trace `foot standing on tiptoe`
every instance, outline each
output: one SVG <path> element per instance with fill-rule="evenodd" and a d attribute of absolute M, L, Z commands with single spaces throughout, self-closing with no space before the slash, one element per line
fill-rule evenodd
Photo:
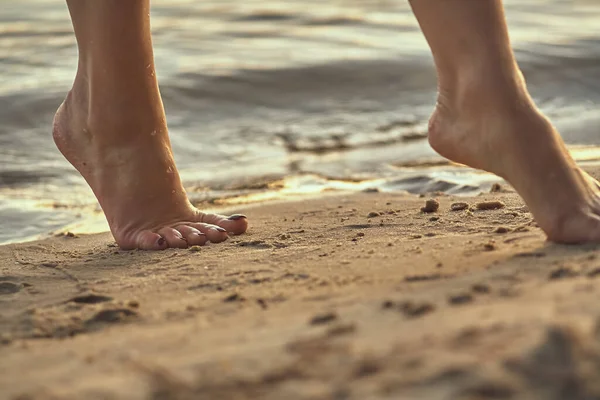
<path fill-rule="evenodd" d="M 445 158 L 494 173 L 506 179 L 523 198 L 538 223 L 550 240 L 563 243 L 600 242 L 600 194 L 598 183 L 578 167 L 569 154 L 561 138 L 548 119 L 538 110 L 529 94 L 511 48 L 501 0 L 411 0 L 411 5 L 431 48 L 437 70 L 439 94 L 435 110 L 430 120 L 429 139 L 431 146 Z"/>
<path fill-rule="evenodd" d="M 155 73 L 150 29 L 149 0 L 68 0 L 68 4 L 78 44 L 79 58 L 77 74 L 72 88 L 55 116 L 53 135 L 58 148 L 88 182 L 102 207 L 115 240 L 124 249 L 138 249 L 158 250 L 168 248 L 184 248 L 190 245 L 203 245 L 208 241 L 216 243 L 227 239 L 228 233 L 239 234 L 247 230 L 247 221 L 244 215 L 223 216 L 203 213 L 192 206 L 186 195 L 173 159 L 163 106 Z M 202 161 L 199 157 L 198 168 L 202 168 Z"/>

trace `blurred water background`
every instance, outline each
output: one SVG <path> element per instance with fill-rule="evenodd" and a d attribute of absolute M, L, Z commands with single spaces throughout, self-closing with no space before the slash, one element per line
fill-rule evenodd
<path fill-rule="evenodd" d="M 448 163 L 435 155 L 425 140 L 426 122 L 435 100 L 435 76 L 429 51 L 405 0 L 245 0 L 156 0 L 152 2 L 152 19 L 157 67 L 176 160 L 193 201 L 250 201 L 332 190 L 361 190 L 375 187 L 383 191 L 474 193 L 487 188 L 496 178 Z M 66 5 L 56 0 L 3 0 L 0 23 L 0 243 L 26 240 L 74 226 L 90 231 L 106 228 L 89 222 L 100 210 L 85 182 L 57 151 L 51 139 L 51 120 L 75 74 L 77 51 Z M 580 163 L 599 161 L 600 136 L 600 2 L 581 0 L 506 0 L 506 7 L 514 47 L 532 92 L 540 107 L 550 115 Z"/>

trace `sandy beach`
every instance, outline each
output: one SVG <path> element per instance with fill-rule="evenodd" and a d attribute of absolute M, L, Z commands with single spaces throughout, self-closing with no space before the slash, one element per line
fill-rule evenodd
<path fill-rule="evenodd" d="M 569 399 L 600 399 L 600 375 L 598 283 L 600 276 L 599 246 L 561 246 L 548 243 L 518 196 L 508 188 L 498 187 L 495 192 L 469 198 L 378 193 L 334 194 L 301 201 L 241 206 L 235 211 L 246 213 L 252 221 L 249 232 L 219 245 L 160 252 L 120 251 L 109 234 L 57 236 L 47 240 L 0 246 L 0 399 Z M 440 203 L 438 211 L 431 201 L 425 211 L 420 210 L 432 196 Z"/>

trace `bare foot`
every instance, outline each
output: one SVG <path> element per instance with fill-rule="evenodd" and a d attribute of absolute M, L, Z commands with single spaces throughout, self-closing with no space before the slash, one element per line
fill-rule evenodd
<path fill-rule="evenodd" d="M 119 246 L 124 249 L 136 249 L 157 250 L 169 248 L 185 248 L 192 245 L 203 245 L 208 241 L 215 243 L 226 240 L 229 233 L 240 234 L 246 231 L 248 225 L 245 215 L 226 216 L 202 213 L 192 206 L 186 195 L 173 159 L 164 116 L 160 102 L 148 114 L 142 115 L 133 111 L 118 109 L 118 105 L 111 111 L 99 104 L 95 115 L 88 115 L 89 103 L 84 90 L 78 91 L 74 89 L 69 94 L 55 116 L 53 135 L 58 148 L 88 182 L 100 203 L 108 221 L 112 233 Z M 202 161 L 199 157 L 198 167 L 202 167 Z"/>
<path fill-rule="evenodd" d="M 520 76 L 515 89 L 503 83 L 469 84 L 459 90 L 448 91 L 440 90 L 438 103 L 430 121 L 429 141 L 433 148 L 443 156 L 456 162 L 497 174 L 507 180 L 524 199 L 538 224 L 552 241 L 566 243 L 600 242 L 600 190 L 597 182 L 579 168 L 569 154 L 561 138 L 547 118 L 536 108 L 526 91 L 524 82 Z"/>

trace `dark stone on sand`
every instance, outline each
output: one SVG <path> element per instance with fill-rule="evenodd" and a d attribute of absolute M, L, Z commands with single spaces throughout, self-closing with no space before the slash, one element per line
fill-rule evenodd
<path fill-rule="evenodd" d="M 374 212 L 370 212 L 367 216 L 367 218 L 374 218 L 380 216 L 380 213 L 376 212 L 372 211 Z"/>
<path fill-rule="evenodd" d="M 509 229 L 505 227 L 497 227 L 494 232 L 498 234 L 504 234 L 509 232 Z"/>
<path fill-rule="evenodd" d="M 127 305 L 132 308 L 139 308 L 140 304 L 137 300 L 131 300 L 127 302 Z"/>
<path fill-rule="evenodd" d="M 382 303 L 382 309 L 390 309 L 394 307 L 395 305 L 395 303 L 393 301 L 387 300 Z"/>
<path fill-rule="evenodd" d="M 257 304 L 263 309 L 267 309 L 268 307 L 266 301 L 263 299 L 260 298 L 256 300 Z"/>
<path fill-rule="evenodd" d="M 246 300 L 246 299 L 237 293 L 233 293 L 235 294 L 232 294 L 223 299 L 224 302 L 242 302 Z"/>
<path fill-rule="evenodd" d="M 3 295 L 16 293 L 20 291 L 21 290 L 21 286 L 22 285 L 11 282 L 7 282 L 3 281 L 4 282 L 0 282 L 0 295 Z"/>
<path fill-rule="evenodd" d="M 497 248 L 494 242 L 487 242 L 489 243 L 485 243 L 483 247 L 484 247 L 484 250 L 489 251 L 493 251 L 497 249 Z"/>
<path fill-rule="evenodd" d="M 477 284 L 474 284 L 472 287 L 472 291 L 479 294 L 485 294 L 490 293 L 491 289 L 489 285 L 481 283 Z"/>
<path fill-rule="evenodd" d="M 566 278 L 570 278 L 578 276 L 579 274 L 578 272 L 569 267 L 561 266 L 552 271 L 551 272 L 548 277 L 549 280 L 554 280 Z"/>
<path fill-rule="evenodd" d="M 400 303 L 399 310 L 406 316 L 412 318 L 420 317 L 425 315 L 435 310 L 435 305 L 428 303 L 414 303 L 410 301 Z"/>
<path fill-rule="evenodd" d="M 473 297 L 470 293 L 461 293 L 457 294 L 448 296 L 448 300 L 449 304 L 454 305 L 461 305 L 466 304 L 472 302 L 474 298 Z"/>
<path fill-rule="evenodd" d="M 82 295 L 71 298 L 68 302 L 71 302 L 83 304 L 96 304 L 113 300 L 113 298 L 112 297 L 94 294 L 85 294 L 87 295 Z"/>
<path fill-rule="evenodd" d="M 441 274 L 426 274 L 424 275 L 416 275 L 406 276 L 403 281 L 410 282 L 418 282 L 436 280 L 443 278 Z"/>
<path fill-rule="evenodd" d="M 104 323 L 115 323 L 124 321 L 131 318 L 137 317 L 138 313 L 129 309 L 122 308 L 124 309 L 108 309 L 100 311 L 87 321 L 88 324 L 103 322 Z"/>
<path fill-rule="evenodd" d="M 310 325 L 320 325 L 327 324 L 334 321 L 338 319 L 337 313 L 333 312 L 328 312 L 326 313 L 314 315 L 309 322 Z"/>
<path fill-rule="evenodd" d="M 460 211 L 465 210 L 469 208 L 469 204 L 464 202 L 457 202 L 452 204 L 451 205 L 450 210 L 453 211 Z"/>
<path fill-rule="evenodd" d="M 434 216 L 436 217 L 431 217 L 429 220 L 433 222 L 435 222 L 441 219 L 439 218 L 441 217 Z"/>
<path fill-rule="evenodd" d="M 430 199 L 426 201 L 425 206 L 421 208 L 421 211 L 425 213 L 430 213 L 437 212 L 439 208 L 440 205 L 438 201 L 434 199 Z"/>
<path fill-rule="evenodd" d="M 505 207 L 504 203 L 500 201 L 485 201 L 483 202 L 477 203 L 475 206 L 477 210 L 494 210 L 501 209 Z"/>

